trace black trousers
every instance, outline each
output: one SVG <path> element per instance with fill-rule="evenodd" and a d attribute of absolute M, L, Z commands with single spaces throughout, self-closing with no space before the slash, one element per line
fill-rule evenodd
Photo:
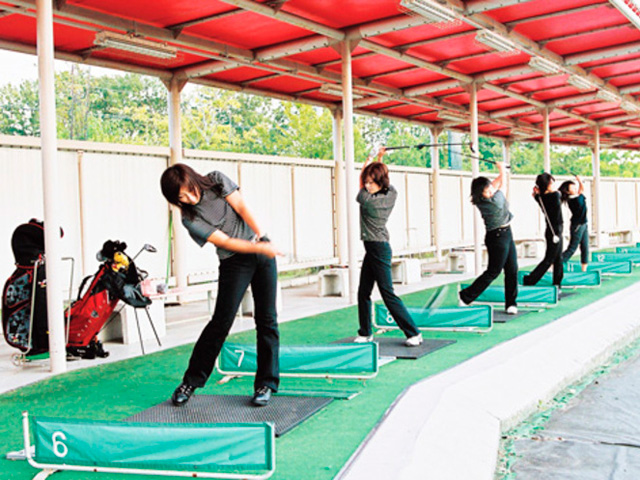
<path fill-rule="evenodd" d="M 563 262 L 562 258 L 563 244 L 562 236 L 559 236 L 559 243 L 553 243 L 553 234 L 548 227 L 545 232 L 546 248 L 545 255 L 543 259 L 530 274 L 524 276 L 523 281 L 523 285 L 536 285 L 538 282 L 551 266 L 553 266 L 553 285 L 560 286 L 563 278 Z M 556 228 L 556 232 L 562 232 L 562 224 Z"/>
<path fill-rule="evenodd" d="M 581 264 L 589 264 L 589 234 L 587 222 L 582 224 L 574 225 L 570 226 L 570 244 L 562 255 L 563 263 L 569 261 L 579 246 L 581 255 Z"/>
<path fill-rule="evenodd" d="M 518 283 L 517 279 L 518 269 L 516 248 L 513 240 L 511 228 L 507 226 L 488 231 L 485 236 L 485 244 L 487 248 L 489 260 L 487 268 L 470 286 L 460 292 L 460 298 L 466 303 L 470 303 L 478 297 L 492 282 L 504 270 L 505 275 L 504 279 L 505 293 L 505 308 L 517 305 L 516 301 L 518 292 L 517 287 Z"/>
<path fill-rule="evenodd" d="M 257 336 L 257 370 L 254 383 L 255 389 L 266 385 L 276 392 L 279 384 L 279 334 L 276 308 L 277 270 L 275 260 L 262 255 L 236 253 L 232 257 L 222 260 L 219 267 L 219 284 L 215 310 L 211 319 L 202 332 L 194 347 L 183 381 L 196 387 L 203 387 L 211 374 L 215 363 L 234 320 L 243 296 L 250 284 L 254 301 L 254 313 Z"/>
<path fill-rule="evenodd" d="M 364 241 L 365 253 L 363 261 L 358 292 L 359 336 L 372 336 L 371 307 L 371 293 L 376 282 L 385 305 L 397 324 L 407 337 L 417 336 L 420 333 L 400 298 L 394 293 L 391 271 L 392 250 L 388 242 L 372 242 Z"/>

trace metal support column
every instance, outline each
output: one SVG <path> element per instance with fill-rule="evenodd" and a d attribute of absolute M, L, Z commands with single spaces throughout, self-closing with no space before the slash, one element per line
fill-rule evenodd
<path fill-rule="evenodd" d="M 506 197 L 509 202 L 511 201 L 511 171 L 510 166 L 511 164 L 510 149 L 512 142 L 507 140 L 503 141 L 503 160 L 506 168 L 505 171 L 505 185 Z"/>
<path fill-rule="evenodd" d="M 542 109 L 543 121 L 543 137 L 544 159 L 543 169 L 545 173 L 546 172 L 551 173 L 550 148 L 550 135 L 549 116 L 549 112 L 548 108 Z"/>
<path fill-rule="evenodd" d="M 433 206 L 432 216 L 433 240 L 434 242 L 436 258 L 439 263 L 442 259 L 441 236 L 441 230 L 440 226 L 442 219 L 440 211 L 439 187 L 440 177 L 440 166 L 439 155 L 438 138 L 443 129 L 438 128 L 430 128 L 432 142 L 431 155 L 432 178 L 431 193 L 433 201 L 432 208 Z"/>
<path fill-rule="evenodd" d="M 54 76 L 54 50 L 52 2 L 48 0 L 36 0 L 38 66 L 42 165 L 44 210 L 47 290 L 47 305 L 49 334 L 50 368 L 52 373 L 61 373 L 66 371 L 66 344 L 63 299 L 63 278 L 61 242 L 60 235 L 61 202 L 57 192 L 60 187 L 57 154 L 57 133 Z"/>
<path fill-rule="evenodd" d="M 345 169 L 343 151 L 343 144 L 342 113 L 339 108 L 334 112 L 333 119 L 333 134 L 334 172 L 335 176 L 334 180 L 336 196 L 335 209 L 336 207 L 337 255 L 339 259 L 339 264 L 343 266 L 348 264 L 348 246 L 347 207 Z"/>
<path fill-rule="evenodd" d="M 596 237 L 596 244 L 599 248 L 602 244 L 601 233 L 602 228 L 601 221 L 601 187 L 600 164 L 600 137 L 599 128 L 597 125 L 594 129 L 594 144 L 592 152 L 592 172 L 593 176 L 592 191 L 593 227 Z"/>
<path fill-rule="evenodd" d="M 168 90 L 169 135 L 170 151 L 170 166 L 182 162 L 181 108 L 180 106 L 181 92 L 186 82 L 173 79 L 167 84 Z M 176 280 L 176 286 L 179 288 L 186 288 L 188 284 L 187 277 L 187 269 L 185 253 L 188 240 L 186 231 L 181 224 L 181 214 L 177 207 L 171 206 L 173 220 L 172 224 L 173 232 L 173 274 Z"/>
<path fill-rule="evenodd" d="M 359 272 L 357 259 L 358 225 L 359 225 L 357 208 L 355 200 L 357 193 L 358 179 L 355 171 L 354 148 L 353 109 L 352 80 L 351 49 L 348 41 L 342 43 L 342 71 L 343 105 L 345 155 L 347 219 L 349 280 L 349 300 L 351 304 L 357 302 L 357 289 Z"/>
<path fill-rule="evenodd" d="M 482 247 L 481 243 L 482 233 L 482 222 L 478 208 L 473 208 L 474 242 L 475 264 L 475 274 L 479 276 L 482 271 Z M 471 132 L 471 142 L 474 151 L 479 153 L 478 113 L 477 96 L 477 84 L 471 84 L 469 90 L 470 94 Z M 472 175 L 474 179 L 479 176 L 479 161 L 476 154 L 471 160 L 472 166 Z"/>

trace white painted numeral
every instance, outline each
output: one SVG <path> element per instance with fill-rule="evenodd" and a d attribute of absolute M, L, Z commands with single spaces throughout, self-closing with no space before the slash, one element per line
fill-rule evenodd
<path fill-rule="evenodd" d="M 239 350 L 234 350 L 235 353 L 239 353 L 239 357 L 237 366 L 240 367 L 244 357 L 245 352 L 243 351 L 245 350 L 237 349 Z"/>
<path fill-rule="evenodd" d="M 386 322 L 389 324 L 393 324 L 394 322 L 394 320 L 390 313 L 388 313 L 386 317 Z"/>
<path fill-rule="evenodd" d="M 56 456 L 60 458 L 64 458 L 68 453 L 68 449 L 66 445 L 61 441 L 57 439 L 67 440 L 67 438 L 63 432 L 58 431 L 53 433 L 52 437 L 53 447 L 53 451 Z"/>
<path fill-rule="evenodd" d="M 604 262 L 605 256 L 601 254 L 600 254 L 598 255 L 597 256 L 599 262 Z"/>

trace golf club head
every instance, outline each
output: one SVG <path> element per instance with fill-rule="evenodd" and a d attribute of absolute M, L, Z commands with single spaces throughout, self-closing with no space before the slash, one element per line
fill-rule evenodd
<path fill-rule="evenodd" d="M 157 252 L 157 250 L 153 245 L 149 244 L 144 244 L 143 249 L 148 252 L 155 253 Z"/>
<path fill-rule="evenodd" d="M 557 235 L 554 235 L 552 239 L 553 243 L 555 244 L 559 243 L 560 239 Z"/>

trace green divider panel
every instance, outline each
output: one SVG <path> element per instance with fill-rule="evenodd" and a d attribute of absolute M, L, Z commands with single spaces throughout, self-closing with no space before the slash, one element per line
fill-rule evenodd
<path fill-rule="evenodd" d="M 616 247 L 616 253 L 625 253 L 640 254 L 640 246 L 635 246 L 637 247 Z"/>
<path fill-rule="evenodd" d="M 286 376 L 314 376 L 355 377 L 374 376 L 378 370 L 378 351 L 377 344 L 370 342 L 360 344 L 344 344 L 280 346 L 280 374 Z M 218 360 L 218 368 L 222 374 L 254 375 L 257 367 L 257 353 L 255 345 L 243 344 L 225 343 Z"/>
<path fill-rule="evenodd" d="M 490 329 L 492 326 L 492 308 L 487 305 L 481 305 L 470 307 L 449 307 L 430 309 L 426 309 L 418 307 L 406 307 L 419 330 L 420 329 Z M 390 313 L 384 305 L 375 303 L 375 323 L 377 327 L 388 328 L 399 328 Z"/>
<path fill-rule="evenodd" d="M 558 304 L 558 289 L 554 286 L 518 286 L 518 293 L 517 302 L 519 306 L 536 305 L 546 305 L 550 306 Z M 505 300 L 504 293 L 504 287 L 497 285 L 491 285 L 474 301 L 484 303 L 497 303 L 504 304 Z M 469 284 L 462 284 L 461 289 L 467 288 Z"/>
<path fill-rule="evenodd" d="M 625 253 L 603 252 L 592 252 L 592 260 L 600 262 L 609 262 L 630 261 L 633 265 L 640 264 L 640 253 Z"/>
<path fill-rule="evenodd" d="M 198 425 L 194 424 L 159 424 L 61 419 L 34 416 L 31 423 L 35 441 L 35 461 L 41 464 L 152 470 L 208 472 L 267 471 L 274 469 L 274 436 L 273 425 L 266 423 L 250 423 Z"/>
<path fill-rule="evenodd" d="M 595 261 L 587 264 L 587 272 L 598 271 L 603 275 L 612 274 L 632 274 L 632 264 L 630 261 L 610 262 L 599 262 Z M 581 263 L 572 261 L 565 264 L 565 272 L 581 272 Z"/>
<path fill-rule="evenodd" d="M 580 271 L 576 272 L 564 272 L 563 278 L 561 286 L 566 287 L 593 287 L 601 285 L 601 276 L 599 271 L 585 272 Z M 553 273 L 548 272 L 540 279 L 536 286 L 553 286 Z M 523 279 L 528 272 L 518 272 L 518 281 L 520 285 L 522 285 Z"/>

